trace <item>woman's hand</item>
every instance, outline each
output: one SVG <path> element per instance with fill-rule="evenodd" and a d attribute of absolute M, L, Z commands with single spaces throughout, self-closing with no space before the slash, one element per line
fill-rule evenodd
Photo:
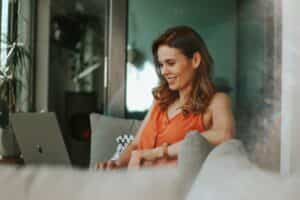
<path fill-rule="evenodd" d="M 143 165 L 148 166 L 154 165 L 157 160 L 165 158 L 168 158 L 168 146 L 166 143 L 161 146 L 152 149 L 140 150 L 133 150 L 131 153 L 130 159 L 128 164 L 128 168 L 139 168 Z M 111 160 L 104 162 L 100 162 L 96 164 L 96 169 L 107 170 L 116 169 L 124 167 L 119 160 Z"/>
<path fill-rule="evenodd" d="M 132 151 L 129 163 L 128 164 L 128 169 L 139 169 L 141 167 L 143 159 L 142 160 L 142 156 L 141 152 L 143 152 L 139 150 L 135 150 L 133 151 Z"/>
<path fill-rule="evenodd" d="M 154 148 L 155 149 L 137 150 L 133 151 L 131 154 L 131 156 L 128 167 L 129 168 L 131 169 L 134 168 L 136 169 L 141 167 L 142 166 L 150 166 L 156 163 L 157 160 L 165 158 L 168 158 L 168 146 L 167 144 L 163 144 L 162 146 Z"/>
<path fill-rule="evenodd" d="M 100 162 L 96 164 L 96 169 L 104 170 L 108 170 L 117 169 L 122 167 L 119 161 L 117 160 L 108 160 L 110 161 Z"/>
<path fill-rule="evenodd" d="M 141 152 L 141 157 L 143 160 L 150 161 L 155 161 L 159 159 L 166 158 L 167 158 L 168 154 L 168 146 L 165 142 L 162 146 L 157 147 L 153 149 L 143 150 Z"/>
<path fill-rule="evenodd" d="M 157 160 L 165 157 L 167 153 L 167 149 L 165 148 L 169 148 L 167 146 L 167 144 L 163 144 L 162 146 L 158 147 L 157 147 L 153 149 L 142 150 L 141 152 L 141 156 L 143 160 L 150 161 L 155 161 Z"/>
<path fill-rule="evenodd" d="M 147 150 L 136 150 L 131 153 L 131 157 L 128 165 L 128 169 L 138 169 L 142 166 L 149 166 L 153 165 L 155 161 L 156 161 L 159 155 L 158 149 L 151 149 Z"/>

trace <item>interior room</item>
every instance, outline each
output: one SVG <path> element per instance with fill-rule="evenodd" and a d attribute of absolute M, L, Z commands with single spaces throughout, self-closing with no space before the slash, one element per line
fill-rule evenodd
<path fill-rule="evenodd" d="M 48 5 L 41 5 L 43 9 L 48 9 L 48 14 L 42 12 L 38 19 L 49 21 L 49 27 L 36 33 L 36 37 L 47 39 L 48 43 L 36 46 L 38 63 L 49 71 L 40 73 L 37 65 L 36 84 L 41 88 L 36 88 L 34 111 L 45 110 L 55 112 L 64 136 L 70 155 L 74 155 L 73 159 L 86 166 L 89 162 L 89 153 L 90 143 L 89 138 L 83 135 L 89 135 L 90 131 L 88 116 L 93 112 L 126 118 L 143 119 L 153 100 L 151 90 L 157 83 L 151 52 L 151 44 L 155 37 L 165 29 L 172 26 L 184 24 L 194 27 L 203 35 L 214 59 L 213 79 L 218 88 L 230 95 L 237 124 L 237 137 L 244 141 L 252 159 L 266 167 L 279 170 L 280 162 L 280 127 L 276 121 L 280 115 L 281 91 L 277 86 L 281 81 L 280 51 L 278 49 L 280 42 L 280 18 L 276 14 L 279 6 L 274 1 L 256 1 L 251 3 L 243 0 L 222 2 L 204 0 L 187 3 L 181 1 L 160 3 L 130 0 L 124 5 L 98 1 L 53 1 Z M 152 16 L 154 12 L 164 8 L 164 13 Z M 40 80 L 37 76 L 46 76 Z"/>
<path fill-rule="evenodd" d="M 297 9 L 300 5 L 296 0 L 229 0 L 225 1 L 213 0 L 166 0 L 162 1 L 130 0 L 67 0 L 63 1 L 55 0 L 2 0 L 0 16 L 1 23 L 0 72 L 0 147 L 1 163 L 28 167 L 24 147 L 20 142 L 20 137 L 27 146 L 33 138 L 20 133 L 33 127 L 25 123 L 16 128 L 11 125 L 12 116 L 49 113 L 53 123 L 58 123 L 55 127 L 42 124 L 44 119 L 38 117 L 32 122 L 35 126 L 44 128 L 45 132 L 58 131 L 66 155 L 61 154 L 59 158 L 67 156 L 72 168 L 89 171 L 100 158 L 110 159 L 116 150 L 117 132 L 134 136 L 153 102 L 152 90 L 159 82 L 155 69 L 151 46 L 155 38 L 170 27 L 181 25 L 190 26 L 203 37 L 214 60 L 212 78 L 217 91 L 227 94 L 231 99 L 236 131 L 235 138 L 245 150 L 245 166 L 255 166 L 255 177 L 263 170 L 267 172 L 264 181 L 274 181 L 275 187 L 280 187 L 279 178 L 299 171 L 300 163 L 296 157 L 299 151 L 297 131 L 299 127 L 296 119 L 298 111 L 297 101 L 300 95 L 297 87 L 300 83 L 297 77 L 299 60 L 298 55 L 299 42 L 298 17 Z M 111 182 L 106 174 L 103 179 L 109 183 L 100 190 L 107 195 L 117 178 L 129 179 L 131 174 L 138 181 L 141 176 L 153 177 L 153 184 L 164 176 L 171 176 L 176 170 L 169 172 L 161 171 L 154 175 L 147 171 L 142 175 L 136 175 L 132 172 L 114 177 Z M 53 153 L 62 150 L 47 136 L 41 136 L 43 143 L 35 144 L 34 148 L 40 155 L 47 151 L 43 144 Z M 192 192 L 192 182 L 186 183 L 179 196 L 185 194 L 180 199 L 192 199 L 204 196 L 198 194 L 199 190 Z M 75 175 L 71 180 L 88 183 L 87 179 Z M 166 199 L 175 199 L 167 192 L 175 189 L 166 185 Z M 111 136 L 99 136 L 100 131 L 108 132 Z M 45 163 L 39 160 L 38 164 L 50 166 L 51 162 Z M 73 176 L 72 172 L 65 171 L 65 177 Z M 59 165 L 64 171 L 70 168 L 65 165 Z M 194 171 L 181 167 L 179 162 L 179 170 Z M 223 160 L 228 170 L 232 166 Z M 16 173 L 12 169 L 8 168 L 8 173 Z M 235 163 L 231 171 L 234 176 Z M 119 183 L 126 189 L 126 183 Z M 185 196 L 189 187 L 189 197 Z M 276 174 L 275 178 L 267 173 Z M 198 167 L 193 176 L 198 174 Z M 101 178 L 101 173 L 94 176 Z M 148 190 L 140 190 L 147 194 Z M 229 160 L 235 158 L 227 156 Z M 94 191 L 88 187 L 87 191 Z"/>
<path fill-rule="evenodd" d="M 153 40 L 160 32 L 171 26 L 185 24 L 196 28 L 204 37 L 215 61 L 214 66 L 213 78 L 217 87 L 229 94 L 232 99 L 238 130 L 237 136 L 244 141 L 253 159 L 265 165 L 279 169 L 280 151 L 279 126 L 276 125 L 276 118 L 280 110 L 280 90 L 277 86 L 281 79 L 281 71 L 279 51 L 277 47 L 280 43 L 280 19 L 276 14 L 277 4 L 272 1 L 256 1 L 251 3 L 243 0 L 226 2 L 208 1 L 204 0 L 187 3 L 180 1 L 172 2 L 172 7 L 167 7 L 171 2 L 164 1 L 164 4 L 152 2 L 130 0 L 124 5 L 111 3 L 104 1 L 52 1 L 48 4 L 44 3 L 40 5 L 35 2 L 19 3 L 19 12 L 24 12 L 17 20 L 19 35 L 25 37 L 17 40 L 26 40 L 31 57 L 30 63 L 27 67 L 33 73 L 28 73 L 30 81 L 26 89 L 20 90 L 25 99 L 17 105 L 21 107 L 18 111 L 50 111 L 56 113 L 70 155 L 75 155 L 73 159 L 86 166 L 89 162 L 90 135 L 89 114 L 93 112 L 128 118 L 143 119 L 153 99 L 151 93 L 152 88 L 156 86 L 157 81 L 150 48 Z M 114 50 L 113 43 L 123 49 L 123 60 L 120 56 L 117 61 L 108 62 L 121 54 L 109 52 Z M 153 12 L 164 8 L 164 12 L 160 15 L 153 16 Z M 47 29 L 38 27 L 40 23 L 46 26 L 42 20 L 47 20 Z M 118 26 L 113 24 L 113 19 L 122 20 Z M 114 12 L 122 14 L 124 16 L 113 16 Z M 43 40 L 43 44 L 33 42 Z M 261 119 L 270 120 L 263 123 Z M 39 10 L 34 14 L 34 8 Z M 268 116 L 274 115 L 274 119 Z M 274 127 L 270 128 L 270 122 Z"/>

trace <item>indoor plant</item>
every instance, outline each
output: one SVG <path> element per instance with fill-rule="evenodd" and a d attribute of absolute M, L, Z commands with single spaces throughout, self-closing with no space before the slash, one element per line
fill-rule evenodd
<path fill-rule="evenodd" d="M 15 139 L 14 135 L 11 130 L 9 124 L 9 114 L 16 112 L 21 111 L 21 105 L 18 105 L 18 96 L 23 88 L 27 86 L 26 81 L 28 84 L 28 73 L 26 69 L 27 63 L 30 59 L 30 55 L 22 43 L 3 41 L 1 41 L 2 45 L 7 48 L 0 50 L 7 52 L 4 61 L 0 66 L 0 96 L 1 108 L 0 113 L 1 121 L 0 128 L 2 144 L 0 147 L 0 152 L 2 156 L 15 156 L 20 153 L 17 145 Z"/>
<path fill-rule="evenodd" d="M 18 93 L 24 85 L 23 83 L 24 79 L 23 78 L 27 78 L 29 74 L 26 74 L 26 64 L 31 55 L 28 52 L 25 48 L 23 44 L 13 42 L 7 44 L 8 50 L 7 56 L 6 56 L 4 65 L 0 67 L 0 99 L 7 103 L 9 112 L 14 112 L 18 111 L 17 104 L 16 102 Z"/>

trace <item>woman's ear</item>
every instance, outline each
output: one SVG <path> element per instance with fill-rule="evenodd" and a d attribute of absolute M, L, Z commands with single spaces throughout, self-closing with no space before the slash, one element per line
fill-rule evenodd
<path fill-rule="evenodd" d="M 201 62 L 202 57 L 201 56 L 199 52 L 195 52 L 193 55 L 192 61 L 192 65 L 194 69 L 198 68 Z"/>

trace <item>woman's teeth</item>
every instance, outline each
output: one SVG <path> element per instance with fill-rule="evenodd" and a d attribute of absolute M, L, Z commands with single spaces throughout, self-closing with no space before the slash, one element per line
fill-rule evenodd
<path fill-rule="evenodd" d="M 176 77 L 168 77 L 167 80 L 175 80 Z"/>

